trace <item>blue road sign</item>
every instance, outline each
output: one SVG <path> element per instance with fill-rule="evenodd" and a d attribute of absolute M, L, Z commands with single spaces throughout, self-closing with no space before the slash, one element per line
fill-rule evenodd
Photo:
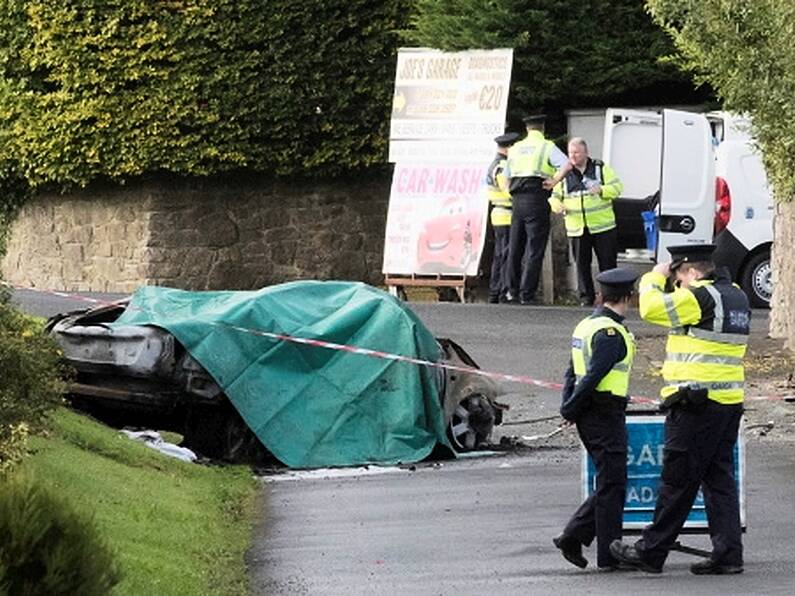
<path fill-rule="evenodd" d="M 637 416 L 627 415 L 628 446 L 627 487 L 623 521 L 623 529 L 641 529 L 652 521 L 657 495 L 658 484 L 662 468 L 664 440 L 664 415 L 647 415 Z M 741 523 L 745 528 L 745 493 L 744 488 L 745 466 L 745 454 L 742 427 L 741 427 L 734 453 L 734 470 L 739 492 Z M 595 491 L 596 471 L 592 460 L 583 447 L 582 452 L 582 477 L 583 499 Z M 684 527 L 688 529 L 706 529 L 708 525 L 703 497 L 700 491 Z"/>

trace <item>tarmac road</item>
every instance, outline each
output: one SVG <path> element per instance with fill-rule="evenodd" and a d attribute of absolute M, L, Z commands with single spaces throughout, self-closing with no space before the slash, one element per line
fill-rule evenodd
<path fill-rule="evenodd" d="M 412 470 L 359 470 L 359 475 L 339 477 L 335 471 L 266 478 L 263 521 L 248 559 L 256 594 L 502 595 L 523 594 L 791 594 L 795 575 L 795 520 L 791 512 L 795 483 L 795 448 L 750 437 L 747 441 L 747 521 L 745 575 L 728 577 L 698 577 L 688 572 L 693 556 L 672 552 L 664 574 L 656 577 L 638 572 L 601 573 L 590 567 L 582 572 L 564 561 L 550 541 L 580 501 L 580 455 L 570 434 L 567 442 L 519 452 L 418 465 Z M 411 305 L 436 335 L 454 338 L 486 369 L 558 381 L 565 365 L 569 333 L 587 310 L 572 308 L 442 304 Z M 557 392 L 512 385 L 509 397 L 513 403 L 531 402 L 532 407 L 509 412 L 510 417 L 556 413 L 559 400 Z M 661 343 L 664 332 L 638 322 L 635 314 L 629 324 L 640 338 L 659 335 Z M 708 537 L 702 535 L 683 537 L 685 545 L 709 549 Z M 633 382 L 653 396 L 654 383 L 640 370 Z M 766 334 L 766 316 L 755 315 L 754 333 L 761 342 Z"/>
<path fill-rule="evenodd" d="M 261 523 L 248 558 L 254 590 L 259 594 L 421 595 L 540 594 L 791 594 L 795 578 L 795 516 L 791 515 L 795 487 L 795 443 L 770 441 L 757 435 L 747 434 L 747 502 L 746 567 L 742 576 L 700 577 L 688 573 L 693 556 L 673 552 L 662 576 L 634 572 L 600 573 L 590 567 L 582 572 L 564 561 L 550 541 L 580 501 L 580 465 L 576 439 L 569 430 L 562 440 L 544 442 L 537 448 L 443 462 L 421 463 L 411 469 L 371 470 L 324 471 L 295 475 L 285 474 L 263 478 L 265 497 Z M 450 337 L 462 344 L 483 368 L 558 382 L 567 360 L 569 332 L 588 310 L 574 308 L 439 304 L 411 305 L 436 335 Z M 559 401 L 558 392 L 510 384 L 505 398 L 512 406 L 505 421 L 556 414 Z M 16 291 L 14 298 L 26 311 L 43 316 L 87 305 L 74 300 Z M 655 395 L 657 384 L 642 359 L 633 372 L 633 394 Z M 664 331 L 642 324 L 633 314 L 628 323 L 640 340 L 662 345 Z M 767 318 L 763 311 L 755 311 L 752 342 L 766 346 Z M 682 541 L 689 546 L 709 548 L 706 536 L 687 536 Z M 503 427 L 512 433 L 533 432 L 539 425 Z M 593 547 L 585 553 L 593 558 Z"/>

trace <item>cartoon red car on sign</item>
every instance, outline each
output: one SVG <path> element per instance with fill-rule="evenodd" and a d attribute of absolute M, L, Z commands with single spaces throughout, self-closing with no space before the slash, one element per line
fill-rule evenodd
<path fill-rule="evenodd" d="M 425 222 L 418 239 L 417 260 L 417 271 L 421 273 L 464 273 L 471 262 L 477 258 L 477 249 L 480 241 L 482 213 L 472 209 L 467 200 L 457 196 L 451 196 L 444 200 L 438 216 Z"/>

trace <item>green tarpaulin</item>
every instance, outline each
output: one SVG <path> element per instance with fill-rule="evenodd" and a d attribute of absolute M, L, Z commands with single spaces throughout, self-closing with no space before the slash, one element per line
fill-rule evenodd
<path fill-rule="evenodd" d="M 290 467 L 344 466 L 369 463 L 388 464 L 417 461 L 427 456 L 438 441 L 447 445 L 442 409 L 435 380 L 436 371 L 422 366 L 268 338 L 231 328 L 233 326 L 337 343 L 435 361 L 441 357 L 435 338 L 411 311 L 390 295 L 362 283 L 301 281 L 274 286 L 257 291 L 218 291 L 192 292 L 153 286 L 142 287 L 133 295 L 131 304 L 114 325 L 149 324 L 167 329 L 214 378 L 263 444 L 280 460 Z"/>

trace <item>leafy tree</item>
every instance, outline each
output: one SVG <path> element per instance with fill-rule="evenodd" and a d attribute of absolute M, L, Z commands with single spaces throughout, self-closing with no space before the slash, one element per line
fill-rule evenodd
<path fill-rule="evenodd" d="M 648 0 L 649 8 L 656 21 L 671 35 L 680 54 L 677 63 L 694 73 L 698 80 L 709 82 L 724 101 L 726 109 L 749 114 L 752 120 L 754 134 L 762 150 L 767 171 L 779 200 L 791 200 L 795 192 L 795 179 L 792 175 L 795 164 L 795 47 L 790 42 L 795 36 L 795 4 L 790 0 L 756 0 L 752 2 L 741 0 Z"/>
<path fill-rule="evenodd" d="M 698 102 L 708 98 L 709 90 L 695 91 L 691 82 L 672 65 L 659 63 L 659 58 L 673 51 L 671 43 L 646 14 L 642 0 L 613 0 L 602 2 L 565 3 L 548 0 L 417 0 L 411 28 L 403 32 L 405 39 L 415 44 L 453 51 L 474 48 L 514 47 L 514 67 L 512 75 L 511 110 L 517 113 L 542 106 L 557 108 L 615 104 L 646 104 Z"/>

